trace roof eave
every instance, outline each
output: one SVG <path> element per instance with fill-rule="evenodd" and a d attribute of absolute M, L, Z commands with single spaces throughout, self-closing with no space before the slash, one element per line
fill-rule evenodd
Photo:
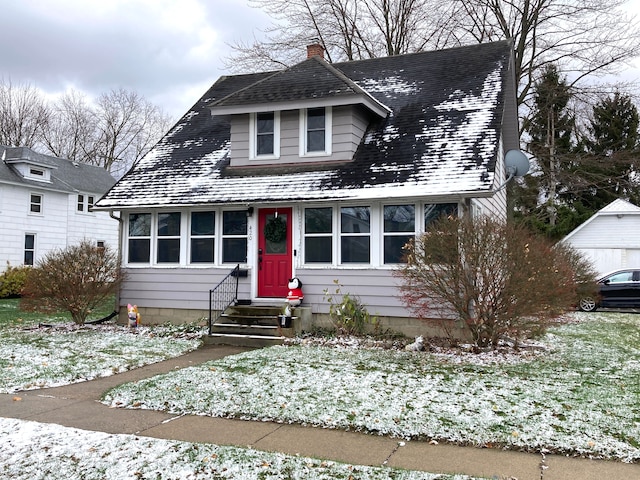
<path fill-rule="evenodd" d="M 240 114 L 244 114 L 276 111 L 293 110 L 301 108 L 331 107 L 361 104 L 382 118 L 386 117 L 392 110 L 376 100 L 371 96 L 367 94 L 333 96 L 329 97 L 282 102 L 275 102 L 259 104 L 238 105 L 228 106 L 214 106 L 210 107 L 212 115 L 218 116 Z"/>

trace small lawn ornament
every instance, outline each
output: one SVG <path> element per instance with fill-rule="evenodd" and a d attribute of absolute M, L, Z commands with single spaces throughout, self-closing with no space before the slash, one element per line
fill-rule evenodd
<path fill-rule="evenodd" d="M 296 277 L 295 277 L 288 280 L 288 285 L 289 291 L 287 295 L 287 303 L 292 307 L 296 307 L 300 305 L 304 297 L 301 287 L 302 287 L 302 282 Z"/>
<path fill-rule="evenodd" d="M 127 308 L 128 312 L 128 324 L 130 328 L 137 328 L 137 327 L 140 323 L 140 314 L 139 314 L 137 305 L 134 305 L 128 304 Z"/>
<path fill-rule="evenodd" d="M 405 350 L 410 351 L 420 351 L 424 350 L 423 336 L 418 336 L 413 343 L 406 345 Z"/>

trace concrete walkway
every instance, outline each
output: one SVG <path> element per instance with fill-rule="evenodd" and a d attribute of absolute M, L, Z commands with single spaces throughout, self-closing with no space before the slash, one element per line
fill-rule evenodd
<path fill-rule="evenodd" d="M 543 455 L 412 441 L 402 443 L 393 438 L 342 431 L 266 422 L 257 422 L 197 416 L 177 416 L 155 411 L 110 408 L 100 403 L 99 399 L 105 391 L 117 385 L 245 351 L 241 347 L 211 346 L 205 347 L 180 357 L 109 377 L 61 387 L 0 395 L 0 416 L 49 423 L 95 431 L 132 434 L 157 438 L 239 446 L 363 465 L 384 465 L 434 473 L 459 473 L 494 479 L 541 480 L 640 480 L 640 465 L 615 462 L 570 458 L 554 455 Z M 17 395 L 21 401 L 13 400 Z"/>

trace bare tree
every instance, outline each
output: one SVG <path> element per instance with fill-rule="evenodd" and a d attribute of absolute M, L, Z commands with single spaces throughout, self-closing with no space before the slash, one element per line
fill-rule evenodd
<path fill-rule="evenodd" d="M 448 43 L 449 34 L 443 27 L 448 24 L 454 13 L 451 3 L 444 0 L 359 0 L 252 0 L 250 4 L 267 12 L 275 22 L 265 33 L 265 38 L 248 43 L 238 43 L 233 46 L 235 54 L 227 60 L 227 67 L 234 71 L 251 71 L 272 69 L 297 63 L 303 56 L 305 46 L 316 40 L 325 47 L 327 59 L 333 62 L 402 54 L 420 51 L 429 48 L 437 48 Z"/>
<path fill-rule="evenodd" d="M 548 64 L 555 64 L 568 79 L 572 88 L 586 78 L 615 72 L 640 52 L 640 28 L 636 19 L 624 11 L 626 0 L 454 0 L 299 0 L 251 0 L 250 5 L 263 10 L 273 18 L 273 24 L 265 33 L 265 38 L 233 45 L 235 53 L 227 61 L 227 67 L 234 71 L 255 71 L 281 67 L 299 62 L 303 55 L 303 48 L 315 38 L 326 48 L 328 61 L 351 60 L 408 53 L 451 46 L 508 39 L 514 41 L 515 71 L 518 84 L 518 105 L 524 105 L 531 96 L 532 87 Z"/>
<path fill-rule="evenodd" d="M 628 61 L 640 53 L 640 32 L 637 20 L 623 10 L 626 0 L 613 0 L 605 2 L 598 0 L 454 0 L 461 14 L 455 17 L 451 29 L 459 43 L 467 43 L 471 40 L 478 42 L 512 39 L 514 43 L 515 71 L 519 86 L 518 93 L 518 104 L 524 104 L 529 97 L 531 89 L 545 67 L 550 64 L 556 64 L 563 74 L 568 76 L 571 88 L 587 76 L 602 75 L 615 72 Z"/>
<path fill-rule="evenodd" d="M 86 96 L 76 90 L 69 90 L 52 106 L 52 120 L 47 128 L 43 130 L 42 141 L 48 152 L 55 156 L 83 163 L 93 163 L 96 156 L 97 140 L 97 118 L 93 107 L 87 103 Z"/>
<path fill-rule="evenodd" d="M 15 85 L 8 81 L 1 81 L 0 86 L 0 145 L 33 147 L 38 143 L 42 130 L 47 128 L 50 114 L 50 110 L 43 96 L 38 89 L 29 84 L 21 84 Z"/>
<path fill-rule="evenodd" d="M 118 176 L 137 163 L 153 146 L 168 128 L 170 120 L 160 109 L 135 92 L 122 89 L 118 89 L 102 95 L 98 98 L 96 108 L 98 138 L 93 163 L 102 166 L 107 170 Z"/>

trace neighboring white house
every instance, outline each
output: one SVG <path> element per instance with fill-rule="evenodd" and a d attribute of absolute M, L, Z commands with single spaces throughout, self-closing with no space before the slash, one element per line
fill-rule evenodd
<path fill-rule="evenodd" d="M 610 271 L 623 268 L 640 267 L 640 208 L 623 199 L 617 199 L 597 212 L 565 237 L 562 241 L 572 246 L 591 260 L 594 267 L 599 274 L 604 274 Z"/>
<path fill-rule="evenodd" d="M 93 212 L 93 204 L 115 183 L 115 179 L 102 168 L 37 153 L 27 147 L 0 147 L 0 273 L 8 266 L 33 265 L 49 251 L 76 243 L 83 239 L 93 240 L 97 245 L 108 245 L 118 249 L 118 223 L 106 212 Z"/>
<path fill-rule="evenodd" d="M 304 306 L 321 315 L 329 311 L 323 290 L 335 288 L 334 279 L 343 284 L 342 292 L 358 295 L 373 315 L 397 319 L 394 328 L 413 315 L 400 300 L 394 273 L 402 259 L 402 247 L 440 214 L 484 213 L 506 219 L 505 167 L 504 155 L 519 145 L 512 44 L 506 41 L 451 49 L 332 64 L 323 59 L 321 46 L 311 45 L 305 60 L 284 70 L 221 77 L 146 156 L 123 177 L 96 205 L 97 209 L 122 212 L 122 256 L 129 277 L 120 295 L 120 304 L 136 303 L 145 319 L 197 320 L 207 313 L 210 290 L 240 264 L 238 299 L 281 305 L 288 293 L 288 279 L 294 275 L 303 282 Z"/>

